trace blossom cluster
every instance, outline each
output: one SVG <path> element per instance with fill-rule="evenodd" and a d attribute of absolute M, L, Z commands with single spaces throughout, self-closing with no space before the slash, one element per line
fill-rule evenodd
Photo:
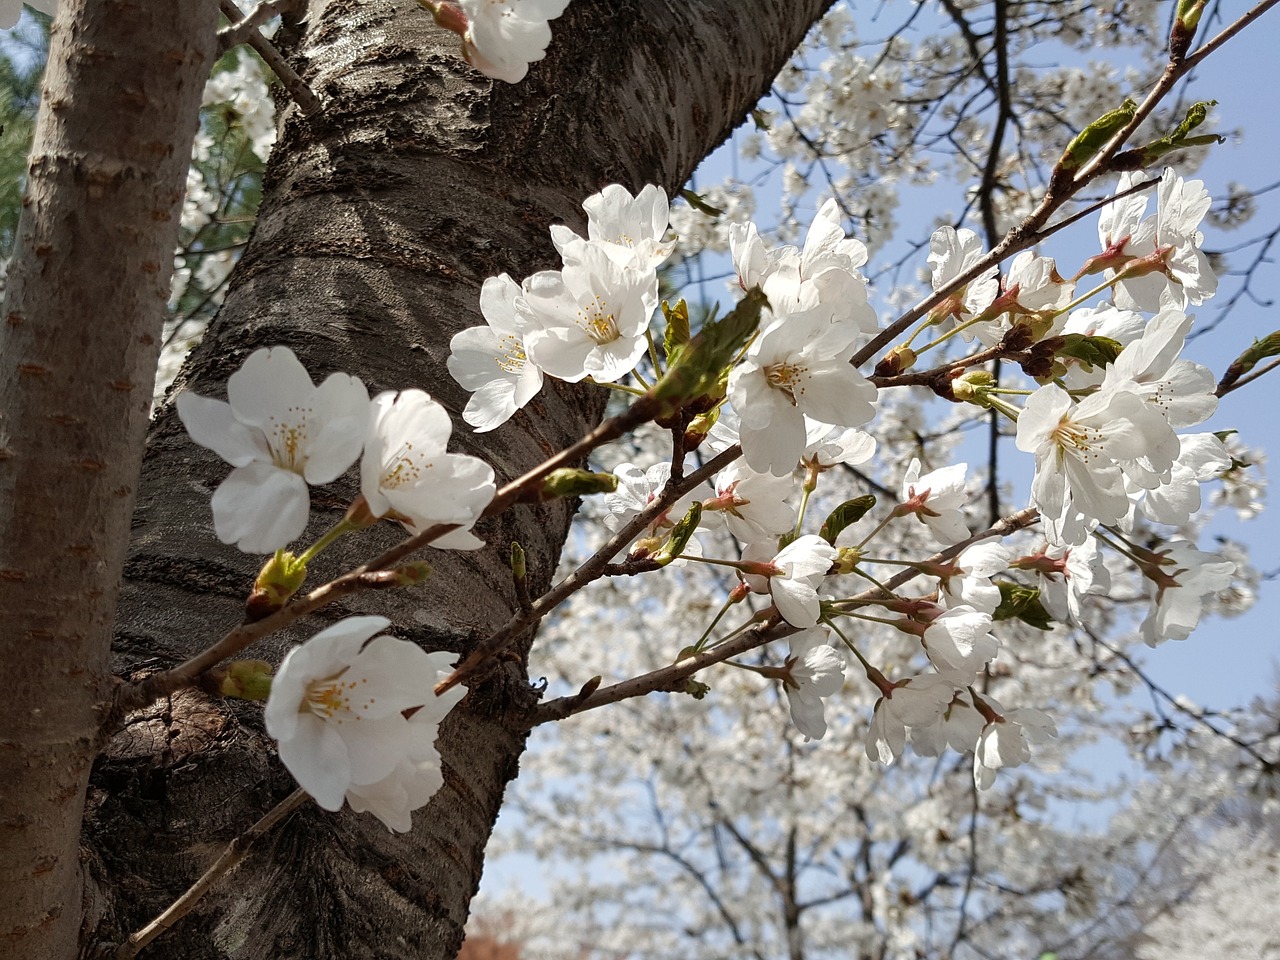
<path fill-rule="evenodd" d="M 309 485 L 329 484 L 347 471 L 364 452 L 360 470 L 361 492 L 372 516 L 397 520 L 413 534 L 442 523 L 458 527 L 432 540 L 434 547 L 471 550 L 484 544 L 469 532 L 496 491 L 492 467 L 475 457 L 445 452 L 453 427 L 446 410 L 421 389 L 382 393 L 371 399 L 359 378 L 334 372 L 318 387 L 290 349 L 275 347 L 256 350 L 228 380 L 226 402 L 183 391 L 177 396 L 177 413 L 194 441 L 216 452 L 235 468 L 212 496 L 214 528 L 219 539 L 252 553 L 271 553 L 289 544 L 303 534 L 309 518 Z"/>
<path fill-rule="evenodd" d="M 336 530 L 363 527 L 381 517 L 397 521 L 413 534 L 442 523 L 455 527 L 430 541 L 438 549 L 475 549 L 485 544 L 469 531 L 495 494 L 494 471 L 479 458 L 446 452 L 453 424 L 443 407 L 420 389 L 381 393 L 371 399 L 360 379 L 336 372 L 317 387 L 291 349 L 278 347 L 256 350 L 228 380 L 226 402 L 183 391 L 176 400 L 177 412 L 193 440 L 219 454 L 235 468 L 212 496 L 214 530 L 220 539 L 253 553 L 278 552 L 258 580 L 296 564 L 302 571 L 316 547 L 296 558 L 281 552 L 307 528 L 310 486 L 334 482 L 360 458 L 360 497 Z M 287 655 L 273 679 L 265 715 L 268 732 L 278 740 L 281 761 L 323 809 L 338 810 L 346 801 L 356 812 L 370 811 L 394 831 L 410 830 L 410 812 L 426 804 L 443 782 L 434 743 L 439 722 L 464 692 L 458 688 L 437 698 L 433 688 L 449 674 L 454 654 L 425 652 L 412 643 L 377 634 L 390 623 L 382 617 L 351 617 L 322 631 Z"/>
<path fill-rule="evenodd" d="M 845 681 L 842 645 L 861 656 L 836 623 L 843 617 L 879 620 L 914 638 L 930 671 L 893 682 L 864 661 L 869 679 L 882 689 L 867 744 L 868 757 L 888 763 L 903 750 L 909 729 L 918 752 L 974 751 L 974 780 L 985 789 L 998 769 L 1027 762 L 1031 745 L 1053 734 L 1053 721 L 1033 707 L 1007 708 L 975 688 L 1001 654 L 996 622 L 1012 615 L 1081 624 L 1086 597 L 1111 585 L 1098 543 L 1115 545 L 1149 585 L 1152 603 L 1140 633 L 1150 643 L 1187 637 L 1210 598 L 1230 584 L 1234 565 L 1177 538 L 1151 548 L 1120 542 L 1149 522 L 1183 528 L 1200 507 L 1201 485 L 1228 470 L 1233 462 L 1218 435 L 1176 432 L 1200 424 L 1216 411 L 1215 380 L 1206 368 L 1179 357 L 1192 321 L 1185 308 L 1210 296 L 1216 283 L 1201 250 L 1198 223 L 1208 205 L 1203 187 L 1166 171 L 1157 186 L 1157 212 L 1144 218 L 1146 201 L 1125 197 L 1103 209 L 1099 234 L 1103 251 L 1067 280 L 1052 259 L 1030 251 L 1017 255 L 1003 277 L 994 265 L 948 295 L 920 327 L 940 334 L 924 348 L 903 347 L 904 367 L 953 337 L 1020 355 L 1040 385 L 1034 390 L 1000 389 L 978 376 L 962 378 L 955 397 L 991 408 L 1015 423 L 1017 447 L 1036 458 L 1031 501 L 1040 513 L 1045 540 L 1022 551 L 992 540 L 969 544 L 948 563 L 915 564 L 933 593 L 854 602 L 839 578 L 876 567 L 868 544 L 886 524 L 910 518 L 924 537 L 943 548 L 969 541 L 967 467 L 958 463 L 928 471 L 914 460 L 902 476 L 898 500 L 881 525 L 857 543 L 838 529 L 804 535 L 805 509 L 821 474 L 837 465 L 856 466 L 871 460 L 876 442 L 861 429 L 876 416 L 877 388 L 850 364 L 857 346 L 878 329 L 861 272 L 868 250 L 845 233 L 835 200 L 820 208 L 801 246 L 770 247 L 754 224 L 731 224 L 726 234 L 739 287 L 762 290 L 769 309 L 710 397 L 712 428 L 686 432 L 685 443 L 720 451 L 741 443 L 742 458 L 650 520 L 631 545 L 630 559 L 666 564 L 698 562 L 735 566 L 741 581 L 725 608 L 752 593 L 768 599 L 777 617 L 797 630 L 782 668 L 755 668 L 782 682 L 798 730 L 815 740 L 827 732 L 822 705 Z M 666 196 L 651 186 L 635 197 L 616 184 L 587 200 L 588 238 L 552 227 L 564 266 L 517 282 L 504 275 L 487 281 L 480 302 L 488 325 L 455 336 L 449 370 L 473 394 L 465 419 L 484 431 L 501 425 L 540 389 L 544 374 L 573 382 L 588 380 L 638 394 L 663 372 L 650 325 L 656 304 L 656 270 L 670 251 Z M 672 466 L 620 463 L 604 524 L 616 531 L 662 494 Z M 929 258 L 935 290 L 950 285 L 984 254 L 973 232 L 942 227 L 931 240 Z M 739 543 L 738 559 L 712 557 L 696 535 L 678 534 L 678 523 L 696 502 L 696 527 L 726 529 Z M 1079 298 L 1076 281 L 1101 272 L 1105 281 Z M 1076 308 L 1106 289 L 1122 304 Z"/>

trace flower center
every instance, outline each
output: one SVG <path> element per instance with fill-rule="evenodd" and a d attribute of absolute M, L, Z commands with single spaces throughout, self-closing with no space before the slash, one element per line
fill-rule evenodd
<path fill-rule="evenodd" d="M 1073 449 L 1086 461 L 1095 456 L 1094 449 L 1103 439 L 1101 432 L 1095 428 L 1091 428 L 1064 417 L 1053 431 L 1051 435 L 1054 442 L 1064 449 Z"/>
<path fill-rule="evenodd" d="M 307 458 L 307 446 L 309 439 L 308 420 L 313 411 L 307 407 L 290 407 L 282 421 L 272 417 L 264 430 L 274 465 L 291 472 L 302 473 L 305 469 Z"/>
<path fill-rule="evenodd" d="M 579 308 L 577 323 L 590 338 L 600 345 L 611 343 L 620 337 L 615 315 L 608 310 L 608 305 L 601 297 L 596 296 L 585 310 Z"/>
<path fill-rule="evenodd" d="M 500 369 L 509 374 L 517 374 L 522 370 L 527 360 L 527 356 L 520 337 L 510 334 L 503 336 L 499 342 L 499 354 L 495 359 Z"/>
<path fill-rule="evenodd" d="M 372 696 L 362 703 L 352 703 L 357 689 L 368 682 L 367 678 L 362 678 L 358 681 L 343 681 L 341 673 L 333 677 L 312 682 L 308 687 L 302 706 L 324 720 L 336 720 L 339 724 L 353 717 L 357 720 L 362 719 L 362 712 L 367 711 L 377 700 Z"/>
<path fill-rule="evenodd" d="M 379 486 L 384 489 L 395 489 L 416 484 L 420 480 L 423 470 L 431 468 L 432 464 L 415 451 L 414 446 L 411 442 L 405 442 L 391 457 L 385 460 Z"/>
<path fill-rule="evenodd" d="M 764 367 L 765 380 L 770 386 L 783 392 L 788 398 L 793 406 L 797 406 L 797 394 L 803 395 L 805 391 L 801 381 L 807 371 L 806 367 L 786 361 Z"/>

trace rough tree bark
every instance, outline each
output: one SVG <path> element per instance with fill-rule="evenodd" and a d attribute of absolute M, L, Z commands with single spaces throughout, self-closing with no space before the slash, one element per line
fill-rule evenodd
<path fill-rule="evenodd" d="M 476 301 L 483 278 L 506 270 L 516 278 L 557 264 L 545 227 L 555 219 L 581 226 L 581 199 L 607 183 L 679 185 L 756 101 L 829 0 L 754 0 L 746 16 L 741 0 L 578 0 L 559 22 L 548 58 L 518 87 L 490 83 L 460 62 L 455 43 L 413 4 L 381 0 L 312 0 L 302 21 L 287 24 L 277 38 L 325 105 L 309 121 L 290 108 L 269 169 L 258 226 L 222 309 L 179 386 L 223 396 L 228 375 L 258 346 L 287 343 L 319 379 L 337 368 L 361 376 L 372 391 L 422 386 L 456 412 L 465 400 L 443 370 L 449 339 L 456 330 L 481 322 Z M 405 836 L 392 836 L 374 819 L 305 808 L 260 845 L 235 876 L 151 949 L 150 955 L 177 958 L 451 957 L 456 953 L 494 819 L 525 744 L 512 719 L 536 697 L 526 678 L 528 636 L 501 672 L 472 690 L 441 731 L 445 786 Z M 108 744 L 94 767 L 81 841 L 87 876 L 82 948 L 88 954 L 120 940 L 178 896 L 223 845 L 293 788 L 262 732 L 258 705 L 216 701 L 190 690 L 141 712 Z M 237 623 L 257 563 L 213 538 L 208 496 L 229 468 L 188 441 L 170 407 L 153 424 L 118 615 L 114 670 L 138 677 L 195 653 Z M 307 626 L 253 650 L 269 660 L 323 623 L 354 612 L 386 612 L 401 635 L 432 649 L 463 651 L 517 609 L 503 555 L 512 538 L 526 546 L 535 587 L 547 584 L 571 518 L 570 504 L 517 508 L 477 529 L 491 548 L 471 554 L 428 552 L 437 574 L 419 591 L 358 595 L 331 606 Z M 511 424 L 490 435 L 459 431 L 453 447 L 492 461 L 502 482 L 566 445 L 601 415 L 604 391 L 563 387 L 546 392 Z M 355 490 L 350 477 L 313 494 L 314 534 L 339 517 Z M 367 537 L 313 563 L 313 578 L 330 576 L 371 552 Z M 61 943 L 29 955 L 61 959 L 75 954 Z M 107 273 L 100 298 L 119 294 L 121 277 Z M 397 537 L 388 527 L 372 539 L 384 545 Z M 97 6 L 84 18 L 109 17 Z"/>
<path fill-rule="evenodd" d="M 82 914 L 78 838 L 91 759 L 99 745 L 97 704 L 110 692 L 108 653 L 138 480 L 196 114 L 213 56 L 217 0 L 192 0 L 181 5 L 67 1 L 53 32 L 42 110 L 35 134 L 17 246 L 10 266 L 0 336 L 0 722 L 0 957 L 74 957 Z"/>

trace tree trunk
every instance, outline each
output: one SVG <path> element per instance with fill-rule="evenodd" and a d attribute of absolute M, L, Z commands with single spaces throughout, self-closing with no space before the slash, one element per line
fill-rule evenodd
<path fill-rule="evenodd" d="M 456 414 L 466 399 L 444 370 L 449 340 L 457 330 L 480 323 L 477 294 L 485 277 L 505 271 L 518 278 L 559 264 L 546 231 L 552 220 L 582 226 L 581 200 L 609 182 L 677 188 L 758 100 L 807 29 L 832 0 L 756 0 L 745 17 L 741 0 L 577 2 L 556 22 L 550 54 L 518 87 L 489 82 L 459 60 L 456 41 L 412 4 L 313 0 L 302 24 L 286 24 L 277 38 L 325 106 L 309 120 L 289 109 L 268 172 L 258 224 L 219 316 L 187 366 L 179 386 L 224 396 L 226 378 L 260 345 L 291 346 L 318 381 L 335 369 L 361 376 L 372 391 L 422 386 Z M 445 786 L 405 836 L 392 835 L 374 818 L 305 807 L 259 845 L 236 874 L 153 948 L 152 955 L 173 958 L 444 958 L 456 955 L 489 834 L 525 743 L 513 719 L 537 697 L 526 678 L 528 636 L 500 672 L 474 688 L 441 729 Z M 106 749 L 93 771 L 84 839 L 92 875 L 88 942 L 118 942 L 172 901 L 209 863 L 218 849 L 294 788 L 262 730 L 260 705 L 217 701 L 190 690 L 138 713 Z M 191 444 L 168 406 L 153 425 L 117 626 L 116 671 L 132 678 L 190 656 L 236 624 L 259 561 L 215 541 L 208 496 L 230 468 Z M 518 609 L 504 558 L 513 539 L 526 547 L 534 590 L 548 584 L 573 512 L 569 503 L 519 507 L 476 528 L 490 548 L 473 553 L 426 552 L 436 574 L 417 590 L 356 595 L 329 607 L 304 628 L 262 644 L 249 654 L 277 661 L 288 645 L 343 615 L 378 611 L 392 618 L 396 634 L 435 649 L 464 652 Z M 605 390 L 554 383 L 509 425 L 485 436 L 458 430 L 452 447 L 493 462 L 501 484 L 568 444 L 601 416 Z M 311 566 L 315 583 L 398 538 L 387 525 L 374 534 L 337 545 Z M 340 517 L 356 486 L 349 477 L 314 493 L 311 537 Z"/>
<path fill-rule="evenodd" d="M 64 9 L 53 30 L 42 112 L 35 133 L 17 247 L 9 269 L 0 339 L 0 678 L 0 957 L 74 957 L 80 928 L 82 887 L 78 842 L 91 761 L 99 746 L 97 704 L 110 694 L 109 650 L 144 444 L 196 114 L 213 56 L 217 0 L 190 0 L 177 5 L 63 0 Z"/>

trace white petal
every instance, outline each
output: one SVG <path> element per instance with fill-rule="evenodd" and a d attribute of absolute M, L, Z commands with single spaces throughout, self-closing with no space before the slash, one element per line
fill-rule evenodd
<path fill-rule="evenodd" d="M 269 463 L 255 462 L 234 470 L 215 492 L 211 503 L 216 534 L 223 543 L 236 543 L 242 551 L 253 553 L 272 553 L 299 537 L 305 529 L 309 513 L 309 495 L 305 481 L 299 475 L 278 468 Z"/>

